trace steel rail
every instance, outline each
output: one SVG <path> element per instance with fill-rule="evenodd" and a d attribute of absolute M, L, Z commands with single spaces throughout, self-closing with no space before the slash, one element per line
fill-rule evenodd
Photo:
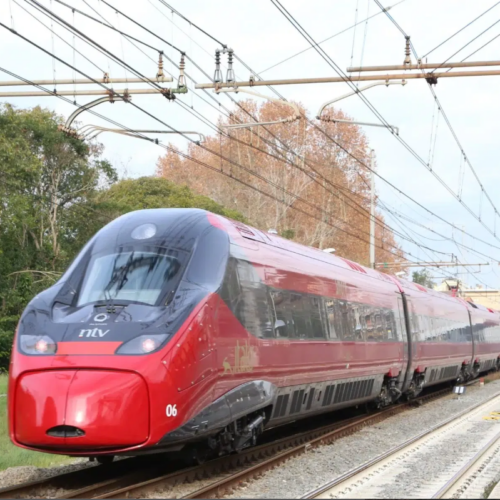
<path fill-rule="evenodd" d="M 93 484 L 100 481 L 105 481 L 121 475 L 130 473 L 131 470 L 136 470 L 140 465 L 141 460 L 136 458 L 122 460 L 104 465 L 97 465 L 69 472 L 61 473 L 50 477 L 6 487 L 0 489 L 0 499 L 5 498 L 17 498 L 36 497 L 40 491 L 46 488 L 52 488 L 56 489 L 63 488 L 80 488 L 84 485 Z"/>
<path fill-rule="evenodd" d="M 432 496 L 432 498 L 440 499 L 445 497 L 448 498 L 453 498 L 450 495 L 460 482 L 474 467 L 479 461 L 493 449 L 498 447 L 500 439 L 500 431 L 468 461 L 445 485 L 439 489 L 437 493 Z"/>
<path fill-rule="evenodd" d="M 97 491 L 90 487 L 59 498 L 142 498 L 153 491 L 160 491 L 197 480 L 212 477 L 234 471 L 220 480 L 216 480 L 211 484 L 204 488 L 187 495 L 182 498 L 218 498 L 220 494 L 238 484 L 243 480 L 248 480 L 258 475 L 268 468 L 276 466 L 292 457 L 306 452 L 313 447 L 319 446 L 330 443 L 340 438 L 358 431 L 365 426 L 374 424 L 402 411 L 414 403 L 410 402 L 401 405 L 393 406 L 368 416 L 356 417 L 290 436 L 246 450 L 239 454 L 226 456 L 213 460 L 194 468 L 179 471 L 164 475 L 135 484 L 131 484 L 118 488 L 111 488 L 111 484 L 99 486 Z M 422 398 L 433 399 L 450 394 L 448 388 L 430 394 Z M 103 489 L 108 491 L 101 494 Z"/>
<path fill-rule="evenodd" d="M 213 477 L 231 471 L 237 471 L 224 479 L 214 482 L 210 486 L 186 496 L 184 498 L 207 498 L 232 488 L 243 480 L 247 480 L 257 476 L 267 468 L 271 468 L 314 447 L 330 443 L 340 438 L 354 433 L 367 425 L 372 425 L 415 405 L 450 395 L 452 390 L 446 388 L 422 396 L 412 401 L 392 406 L 367 416 L 356 417 L 289 436 L 246 450 L 239 454 L 225 456 L 205 463 L 199 466 L 181 469 L 165 475 L 160 472 L 165 469 L 165 462 L 142 463 L 145 457 L 138 457 L 61 474 L 40 480 L 29 482 L 0 489 L 0 498 L 29 497 L 37 497 L 37 492 L 47 487 L 65 489 L 55 498 L 108 498 L 139 497 L 147 492 L 184 483 L 191 483 L 202 478 Z M 143 479 L 149 475 L 149 479 Z"/>
<path fill-rule="evenodd" d="M 482 401 L 443 421 L 421 433 L 392 448 L 386 452 L 345 473 L 338 477 L 309 492 L 300 498 L 307 499 L 319 498 L 319 497 L 333 488 L 338 486 L 361 473 L 383 461 L 440 429 L 446 426 L 450 423 L 477 409 L 482 406 L 486 406 L 494 399 L 500 397 L 500 392 L 497 392 L 486 401 Z M 478 381 L 476 379 L 474 383 Z"/>

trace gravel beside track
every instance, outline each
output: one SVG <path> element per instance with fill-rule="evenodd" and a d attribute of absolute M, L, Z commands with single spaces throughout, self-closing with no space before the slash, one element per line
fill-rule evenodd
<path fill-rule="evenodd" d="M 95 466 L 98 462 L 89 462 L 87 458 L 80 459 L 76 459 L 73 463 L 66 465 L 62 465 L 46 468 L 41 468 L 33 466 L 28 466 L 12 467 L 0 472 L 0 488 L 2 488 L 30 481 L 37 481 L 64 473 Z"/>
<path fill-rule="evenodd" d="M 494 380 L 483 387 L 475 386 L 468 387 L 466 395 L 456 400 L 454 396 L 447 397 L 392 417 L 376 425 L 367 427 L 353 435 L 338 440 L 333 444 L 317 448 L 306 454 L 291 460 L 278 468 L 267 472 L 260 478 L 235 491 L 225 498 L 297 498 L 350 470 L 362 464 L 410 438 L 434 426 L 439 422 L 459 413 L 465 409 L 486 400 L 500 391 L 500 380 Z M 422 461 L 415 473 L 413 485 L 402 482 L 394 484 L 393 491 L 388 491 L 384 498 L 401 498 L 418 483 L 418 477 L 423 477 L 435 470 L 444 468 L 447 461 L 453 458 L 453 452 L 444 456 L 433 456 L 431 460 Z M 463 445 L 475 442 L 476 436 L 472 433 L 463 437 Z"/>

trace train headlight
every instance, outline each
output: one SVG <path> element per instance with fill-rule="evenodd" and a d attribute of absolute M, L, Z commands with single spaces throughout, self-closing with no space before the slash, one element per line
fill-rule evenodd
<path fill-rule="evenodd" d="M 57 349 L 57 345 L 55 341 L 46 335 L 20 335 L 20 348 L 23 353 L 33 355 L 52 355 L 56 353 Z"/>
<path fill-rule="evenodd" d="M 163 343 L 166 340 L 167 336 L 166 334 L 161 334 L 159 335 L 142 335 L 131 340 L 123 344 L 117 349 L 116 354 L 130 354 L 134 355 L 147 354 L 151 353 L 157 350 Z"/>

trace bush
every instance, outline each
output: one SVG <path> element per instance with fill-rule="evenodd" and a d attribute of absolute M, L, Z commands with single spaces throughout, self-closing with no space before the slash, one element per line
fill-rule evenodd
<path fill-rule="evenodd" d="M 8 332 L 0 330 L 0 373 L 4 373 L 8 372 L 9 367 L 11 350 L 13 342 L 14 335 L 14 331 Z"/>
<path fill-rule="evenodd" d="M 8 372 L 9 367 L 11 350 L 13 342 L 15 330 L 19 319 L 17 316 L 7 316 L 5 317 L 0 317 L 0 373 L 4 373 Z"/>

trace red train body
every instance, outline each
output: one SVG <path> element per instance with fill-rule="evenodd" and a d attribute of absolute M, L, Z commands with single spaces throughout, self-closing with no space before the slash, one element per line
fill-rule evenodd
<path fill-rule="evenodd" d="M 22 316 L 14 342 L 9 381 L 9 425 L 11 441 L 18 446 L 46 452 L 88 456 L 132 455 L 201 446 L 218 453 L 236 450 L 253 444 L 263 430 L 305 417 L 363 403 L 387 405 L 404 396 L 415 397 L 425 386 L 453 380 L 464 381 L 500 364 L 500 314 L 487 309 L 363 267 L 349 261 L 259 231 L 200 210 L 184 209 L 141 210 L 121 217 L 101 230 L 87 245 L 57 284 L 33 299 Z"/>

